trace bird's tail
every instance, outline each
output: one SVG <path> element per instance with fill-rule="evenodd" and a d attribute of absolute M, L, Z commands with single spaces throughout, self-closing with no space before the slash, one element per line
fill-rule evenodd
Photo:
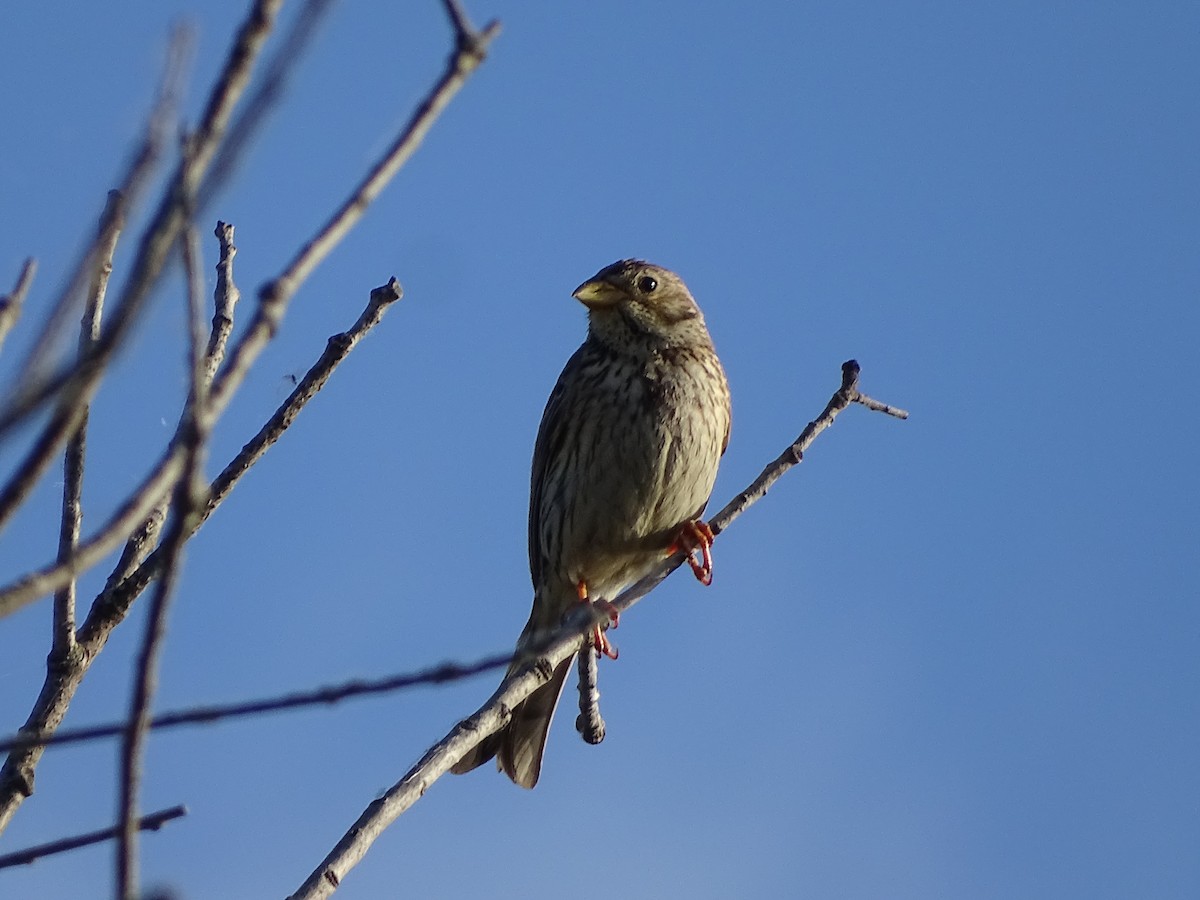
<path fill-rule="evenodd" d="M 513 710 L 510 722 L 502 729 L 486 738 L 450 769 L 455 775 L 470 771 L 495 757 L 499 768 L 517 785 L 532 789 L 538 781 L 548 732 L 568 673 L 576 657 L 572 656 L 558 665 L 547 682 L 536 690 Z"/>
<path fill-rule="evenodd" d="M 568 674 L 574 660 L 573 656 L 557 665 L 548 681 L 513 709 L 510 721 L 500 730 L 486 738 L 451 768 L 452 773 L 463 774 L 496 757 L 498 768 L 517 784 L 532 789 L 538 781 L 546 742 L 552 719 Z M 527 665 L 538 644 L 561 620 L 563 611 L 576 601 L 571 595 L 562 602 L 551 602 L 559 599 L 543 593 L 535 597 L 530 616 L 517 642 L 517 654 L 507 671 L 506 678 Z"/>

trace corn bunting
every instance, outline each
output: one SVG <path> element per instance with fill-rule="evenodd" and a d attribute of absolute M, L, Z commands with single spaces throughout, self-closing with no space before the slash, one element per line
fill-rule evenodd
<path fill-rule="evenodd" d="M 698 306 L 682 280 L 671 271 L 635 259 L 608 265 L 572 294 L 588 308 L 588 338 L 567 363 L 547 402 L 534 448 L 529 519 L 529 554 L 534 593 L 532 613 L 517 643 L 518 653 L 535 645 L 580 601 L 611 598 L 646 574 L 668 554 L 684 548 L 696 576 L 706 584 L 711 580 L 711 530 L 699 518 L 709 498 L 730 430 L 730 397 L 725 376 Z M 466 772 L 497 756 L 498 766 L 517 784 L 532 789 L 538 779 L 549 726 L 573 659 L 558 664 L 549 681 L 513 710 L 511 721 L 456 764 L 454 773 Z M 596 651 L 616 656 L 599 628 L 593 638 Z M 509 670 L 514 671 L 526 662 L 518 659 Z"/>

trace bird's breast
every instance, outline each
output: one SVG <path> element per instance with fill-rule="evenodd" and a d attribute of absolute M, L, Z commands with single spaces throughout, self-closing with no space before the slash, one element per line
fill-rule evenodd
<path fill-rule="evenodd" d="M 578 414 L 564 458 L 575 462 L 546 475 L 554 480 L 542 492 L 543 499 L 556 498 L 562 508 L 544 511 L 543 520 L 556 522 L 562 529 L 560 575 L 571 582 L 585 580 L 604 595 L 638 578 L 659 560 L 679 524 L 700 514 L 711 492 L 728 422 L 728 402 L 723 375 L 699 364 L 641 364 L 610 360 L 585 381 L 590 387 L 574 407 Z"/>

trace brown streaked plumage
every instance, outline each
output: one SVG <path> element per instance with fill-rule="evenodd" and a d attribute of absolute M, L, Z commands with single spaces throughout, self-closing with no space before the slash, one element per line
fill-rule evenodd
<path fill-rule="evenodd" d="M 535 636 L 553 630 L 581 597 L 611 598 L 641 577 L 677 546 L 707 546 L 703 528 L 693 526 L 707 504 L 730 431 L 730 398 L 725 376 L 699 309 L 683 281 L 673 272 L 640 260 L 622 260 L 603 269 L 573 292 L 589 309 L 588 337 L 567 363 L 547 402 L 534 449 L 529 520 L 530 569 L 535 593 L 531 615 L 518 642 L 518 649 L 530 646 Z M 531 789 L 537 782 L 550 722 L 573 659 L 557 666 L 549 681 L 515 709 L 508 726 L 485 740 L 452 769 L 457 773 L 467 772 L 496 755 L 499 767 L 516 783 Z M 711 571 L 692 564 L 701 580 Z"/>

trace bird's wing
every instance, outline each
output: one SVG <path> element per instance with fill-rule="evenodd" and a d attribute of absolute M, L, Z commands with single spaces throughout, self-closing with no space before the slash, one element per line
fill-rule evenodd
<path fill-rule="evenodd" d="M 531 579 L 535 587 L 543 583 L 542 571 L 544 563 L 540 547 L 541 518 L 543 510 L 542 497 L 549 461 L 561 458 L 561 448 L 567 437 L 568 412 L 575 403 L 568 385 L 580 383 L 574 374 L 583 367 L 591 351 L 586 341 L 569 359 L 547 401 L 536 438 L 532 465 L 528 533 Z"/>

